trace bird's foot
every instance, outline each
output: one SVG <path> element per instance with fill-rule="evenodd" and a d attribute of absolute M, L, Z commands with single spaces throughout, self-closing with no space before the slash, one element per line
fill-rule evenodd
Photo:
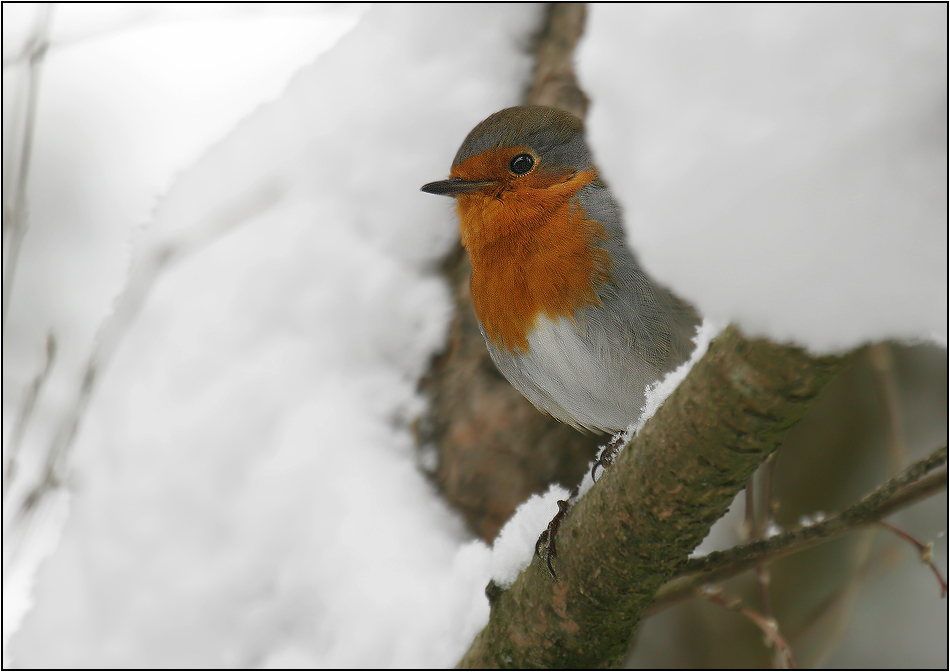
<path fill-rule="evenodd" d="M 602 470 L 606 470 L 613 462 L 620 450 L 626 438 L 626 431 L 621 431 L 614 435 L 605 447 L 591 469 L 591 477 L 596 482 L 596 472 L 599 466 Z"/>
<path fill-rule="evenodd" d="M 558 577 L 553 565 L 554 560 L 557 556 L 556 535 L 561 523 L 567 514 L 578 495 L 579 486 L 575 486 L 570 492 L 567 500 L 557 500 L 558 510 L 536 542 L 535 554 L 543 558 L 551 577 L 556 581 Z"/>

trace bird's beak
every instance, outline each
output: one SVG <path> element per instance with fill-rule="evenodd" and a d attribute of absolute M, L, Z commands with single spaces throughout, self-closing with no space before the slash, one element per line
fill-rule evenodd
<path fill-rule="evenodd" d="M 428 183 L 421 187 L 421 191 L 432 194 L 440 195 L 453 196 L 464 193 L 469 193 L 475 191 L 484 186 L 491 184 L 491 182 L 485 181 L 471 181 L 460 178 L 450 178 L 450 179 Z"/>

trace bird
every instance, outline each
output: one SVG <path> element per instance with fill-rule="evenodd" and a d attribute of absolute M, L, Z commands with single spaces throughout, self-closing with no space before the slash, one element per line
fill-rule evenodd
<path fill-rule="evenodd" d="M 565 111 L 545 106 L 527 105 L 502 109 L 483 120 L 468 134 L 455 156 L 448 178 L 423 185 L 421 191 L 455 198 L 461 241 L 471 260 L 470 298 L 491 359 L 507 380 L 538 409 L 581 431 L 616 434 L 638 419 L 645 402 L 645 388 L 688 359 L 700 318 L 693 307 L 647 276 L 628 244 L 622 224 L 621 210 L 594 163 L 585 139 L 583 120 Z"/>

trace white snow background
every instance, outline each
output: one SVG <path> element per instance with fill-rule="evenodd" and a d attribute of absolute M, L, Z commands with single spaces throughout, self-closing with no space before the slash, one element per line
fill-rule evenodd
<path fill-rule="evenodd" d="M 82 40 L 95 5 L 54 9 L 53 44 L 43 69 L 29 221 L 4 340 L 4 442 L 26 386 L 42 364 L 43 340 L 51 327 L 61 343 L 56 367 L 25 443 L 22 489 L 37 469 L 26 458 L 45 447 L 71 403 L 94 335 L 130 277 L 134 290 L 117 304 L 122 311 L 142 298 L 141 309 L 99 382 L 73 447 L 68 493 L 4 582 L 4 641 L 29 589 L 34 603 L 4 650 L 5 660 L 21 667 L 387 667 L 452 666 L 488 616 L 484 584 L 504 570 L 483 545 L 471 541 L 422 476 L 409 425 L 424 407 L 415 383 L 442 342 L 451 305 L 434 267 L 455 236 L 451 202 L 418 192 L 423 183 L 445 176 L 458 145 L 473 125 L 493 111 L 518 102 L 531 65 L 523 51 L 541 9 L 521 6 L 381 6 L 370 8 L 206 8 L 129 26 L 128 15 L 104 14 Z M 946 113 L 946 5 L 920 7 L 593 7 L 578 63 L 581 82 L 591 96 L 590 140 L 604 175 L 626 207 L 633 244 L 650 270 L 719 321 L 823 351 L 887 337 L 947 341 Z M 516 525 L 530 548 L 537 531 L 522 519 Z M 30 587 L 29 576 L 43 550 L 50 552 Z M 539 521 L 551 515 L 535 502 L 525 507 Z M 4 5 L 4 59 L 8 54 L 8 7 Z M 290 73 L 324 51 L 282 89 Z"/>
<path fill-rule="evenodd" d="M 711 5 L 672 5 L 632 7 L 603 5 L 594 10 L 578 59 L 579 76 L 593 102 L 588 127 L 599 164 L 626 209 L 632 242 L 651 271 L 701 308 L 704 314 L 739 324 L 746 333 L 796 341 L 820 352 L 849 348 L 867 340 L 928 338 L 947 346 L 947 9 L 945 5 Z"/>

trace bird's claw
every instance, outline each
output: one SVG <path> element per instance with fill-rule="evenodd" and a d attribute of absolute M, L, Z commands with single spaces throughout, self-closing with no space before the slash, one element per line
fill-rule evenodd
<path fill-rule="evenodd" d="M 605 471 L 613 462 L 620 450 L 625 439 L 625 432 L 621 431 L 614 435 L 605 447 L 598 458 L 594 463 L 591 469 L 591 477 L 596 482 L 596 472 L 598 467 Z"/>
<path fill-rule="evenodd" d="M 535 554 L 544 558 L 547 568 L 553 579 L 557 581 L 558 577 L 553 565 L 553 561 L 557 557 L 556 534 L 571 505 L 578 493 L 578 487 L 574 487 L 570 493 L 567 500 L 557 500 L 558 510 L 544 531 L 540 534 L 535 546 Z"/>

